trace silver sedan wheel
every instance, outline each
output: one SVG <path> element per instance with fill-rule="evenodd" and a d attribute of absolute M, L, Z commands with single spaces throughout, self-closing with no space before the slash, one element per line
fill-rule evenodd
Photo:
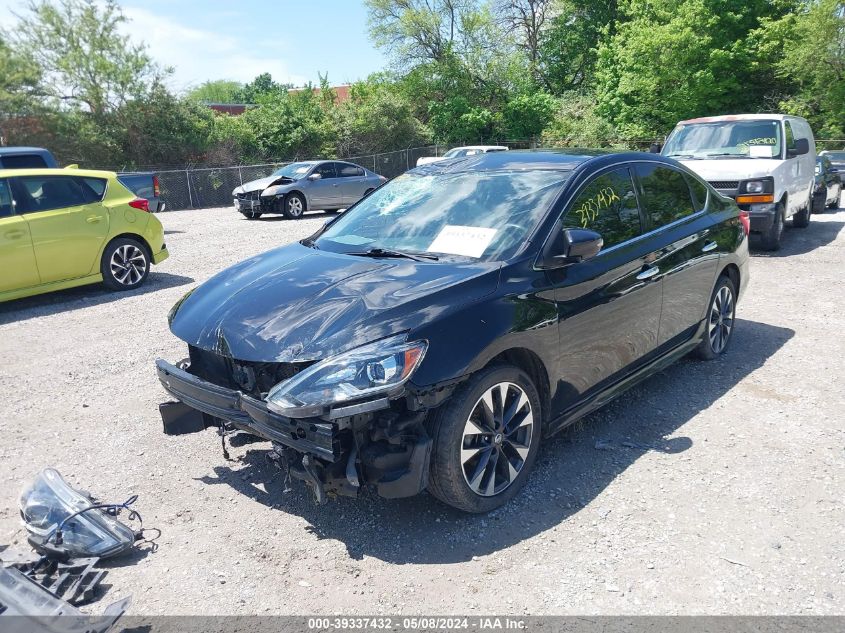
<path fill-rule="evenodd" d="M 290 214 L 295 217 L 299 217 L 303 212 L 303 207 L 302 200 L 297 196 L 293 196 L 288 197 L 286 204 Z"/>
<path fill-rule="evenodd" d="M 734 302 L 732 290 L 726 285 L 721 287 L 714 297 L 710 312 L 709 321 L 709 336 L 712 349 L 716 354 L 720 354 L 726 347 L 733 328 L 734 314 Z"/>
<path fill-rule="evenodd" d="M 148 264 L 147 259 L 144 253 L 139 247 L 129 244 L 125 244 L 118 247 L 114 252 L 111 258 L 110 265 L 111 274 L 118 283 L 125 286 L 132 286 L 140 282 L 146 272 Z"/>
<path fill-rule="evenodd" d="M 514 481 L 522 470 L 529 454 L 534 429 L 531 403 L 524 390 L 515 383 L 503 382 L 492 386 L 477 401 L 466 423 L 462 438 L 461 461 L 465 481 L 472 491 L 481 496 L 493 496 L 502 492 Z"/>

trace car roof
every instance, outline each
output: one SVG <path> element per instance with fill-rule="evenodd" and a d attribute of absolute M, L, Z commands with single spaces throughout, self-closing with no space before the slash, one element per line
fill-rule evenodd
<path fill-rule="evenodd" d="M 715 116 L 701 117 L 680 121 L 679 124 L 690 124 L 715 122 L 734 121 L 774 120 L 781 121 L 788 119 L 803 119 L 800 117 L 789 115 L 771 113 L 769 114 L 736 114 Z"/>
<path fill-rule="evenodd" d="M 83 177 L 106 178 L 111 178 L 116 177 L 117 173 L 109 171 L 80 169 L 74 168 L 50 168 L 43 167 L 39 168 L 11 169 L 0 169 L 0 178 L 11 177 L 51 175 L 79 176 Z"/>
<path fill-rule="evenodd" d="M 509 149 L 508 147 L 499 145 L 471 145 L 467 146 L 455 147 L 448 151 L 470 149 L 479 149 L 483 150 L 496 149 Z"/>
<path fill-rule="evenodd" d="M 571 171 L 588 162 L 594 161 L 603 165 L 632 160 L 650 160 L 678 166 L 677 162 L 657 154 L 640 152 L 615 152 L 611 150 L 572 148 L 566 149 L 517 150 L 479 154 L 467 157 L 452 158 L 425 164 L 411 170 L 410 173 L 432 175 L 436 174 L 481 171 L 514 170 L 550 170 Z"/>
<path fill-rule="evenodd" d="M 49 154 L 48 150 L 43 148 L 24 146 L 14 146 L 12 147 L 0 147 L 0 156 L 5 155 L 30 154 Z"/>

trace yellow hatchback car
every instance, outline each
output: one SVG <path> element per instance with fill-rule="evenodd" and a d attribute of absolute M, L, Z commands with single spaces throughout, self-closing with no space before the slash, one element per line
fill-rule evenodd
<path fill-rule="evenodd" d="M 138 198 L 120 183 L 115 172 L 40 168 L 28 169 L 0 170 L 0 302 L 23 297 L 102 281 L 111 290 L 128 290 L 136 288 L 144 282 L 152 264 L 157 264 L 168 257 L 162 224 L 149 210 L 147 201 Z"/>

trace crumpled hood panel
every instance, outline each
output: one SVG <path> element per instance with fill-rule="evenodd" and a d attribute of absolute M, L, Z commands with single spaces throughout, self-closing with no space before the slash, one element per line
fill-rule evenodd
<path fill-rule="evenodd" d="M 289 184 L 293 182 L 292 180 L 281 176 L 268 176 L 268 177 L 252 181 L 245 183 L 241 186 L 234 189 L 234 193 L 247 193 L 255 191 L 262 191 L 268 187 L 273 183 L 277 181 L 282 180 L 285 184 Z"/>
<path fill-rule="evenodd" d="M 218 274 L 194 290 L 179 306 L 171 322 L 171 331 L 187 343 L 241 360 L 263 362 L 288 362 L 320 359 L 422 325 L 443 314 L 492 293 L 497 288 L 499 263 L 424 263 L 403 259 L 379 259 L 335 254 L 293 244 L 248 259 Z"/>

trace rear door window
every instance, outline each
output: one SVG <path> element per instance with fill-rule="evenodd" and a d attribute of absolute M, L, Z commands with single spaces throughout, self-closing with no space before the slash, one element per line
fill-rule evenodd
<path fill-rule="evenodd" d="M 571 205 L 565 220 L 565 226 L 571 228 L 585 228 L 595 231 L 602 236 L 605 248 L 627 241 L 641 234 L 641 219 L 631 176 L 628 168 L 621 168 L 601 174 L 589 182 L 579 193 Z"/>
<path fill-rule="evenodd" d="M 357 166 L 351 164 L 343 163 L 336 163 L 336 165 L 339 177 L 359 177 L 364 176 L 364 170 Z"/>
<path fill-rule="evenodd" d="M 685 174 L 670 168 L 654 164 L 642 163 L 635 166 L 636 174 L 639 182 L 640 202 L 652 229 L 656 229 L 693 214 L 697 210 Z"/>
<path fill-rule="evenodd" d="M 0 179 L 0 218 L 13 215 L 13 208 L 11 192 L 9 186 L 8 181 L 4 179 Z"/>
<path fill-rule="evenodd" d="M 20 197 L 18 210 L 21 212 L 30 213 L 83 205 L 87 203 L 85 192 L 79 178 L 68 176 L 48 176 L 26 176 L 15 178 L 19 185 L 16 197 Z"/>

